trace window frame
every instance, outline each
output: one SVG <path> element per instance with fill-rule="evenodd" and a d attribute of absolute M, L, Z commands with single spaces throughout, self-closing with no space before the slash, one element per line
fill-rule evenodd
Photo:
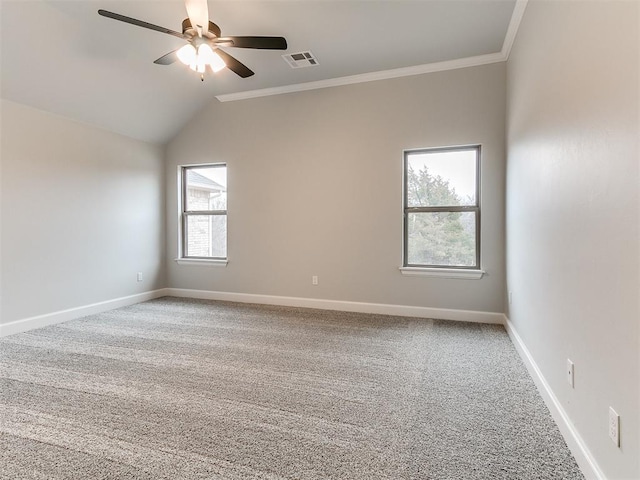
<path fill-rule="evenodd" d="M 226 256 L 187 256 L 188 236 L 187 222 L 190 216 L 217 216 L 224 215 L 227 219 L 228 226 L 228 196 L 227 199 L 227 208 L 223 210 L 187 210 L 187 171 L 204 168 L 228 168 L 227 163 L 208 163 L 206 164 L 182 165 L 180 167 L 180 223 L 180 242 L 178 263 L 182 263 L 186 264 L 193 263 L 199 263 L 212 264 L 216 263 L 226 265 L 228 258 L 228 230 L 225 239 L 225 246 Z"/>
<path fill-rule="evenodd" d="M 482 148 L 480 144 L 467 145 L 410 149 L 403 151 L 403 179 L 402 183 L 403 191 L 403 241 L 402 264 L 401 270 L 403 274 L 410 274 L 419 275 L 421 271 L 426 272 L 430 271 L 434 272 L 451 273 L 450 278 L 464 278 L 463 271 L 485 273 L 481 268 L 481 212 L 480 205 L 481 189 L 481 162 Z M 414 154 L 444 152 L 466 151 L 474 149 L 476 153 L 475 170 L 476 168 L 475 205 L 456 206 L 414 207 L 408 207 L 408 190 L 407 186 L 409 157 Z M 446 212 L 450 213 L 463 212 L 470 212 L 475 214 L 476 225 L 475 238 L 476 253 L 474 265 L 449 265 L 427 264 L 414 264 L 408 262 L 409 247 L 408 218 L 410 213 L 425 213 Z M 481 276 L 468 278 L 481 278 Z"/>

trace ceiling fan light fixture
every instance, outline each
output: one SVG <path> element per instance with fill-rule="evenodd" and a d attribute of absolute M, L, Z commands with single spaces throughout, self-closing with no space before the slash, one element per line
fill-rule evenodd
<path fill-rule="evenodd" d="M 216 52 L 212 52 L 212 56 L 210 60 L 209 64 L 213 72 L 216 73 L 226 67 L 226 63 L 224 61 Z"/>
<path fill-rule="evenodd" d="M 198 57 L 197 63 L 204 65 L 209 65 L 214 73 L 219 71 L 226 67 L 226 65 L 220 56 L 216 53 L 213 50 L 208 44 L 204 43 L 198 47 Z"/>
<path fill-rule="evenodd" d="M 196 50 L 194 46 L 190 44 L 182 46 L 179 50 L 177 50 L 176 54 L 178 58 L 183 64 L 188 65 L 194 64 L 196 62 L 197 56 Z"/>
<path fill-rule="evenodd" d="M 200 73 L 204 73 L 206 68 L 206 64 L 201 62 L 200 60 L 193 62 L 189 65 L 190 69 L 196 72 Z"/>

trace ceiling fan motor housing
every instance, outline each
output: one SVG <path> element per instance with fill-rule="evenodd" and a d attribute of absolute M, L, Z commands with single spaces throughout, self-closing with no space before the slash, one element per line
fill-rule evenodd
<path fill-rule="evenodd" d="M 203 35 L 212 38 L 221 36 L 221 31 L 219 27 L 215 24 L 209 20 L 209 26 L 207 32 L 202 32 Z M 197 30 L 193 27 L 189 18 L 186 18 L 182 23 L 182 33 L 188 35 L 197 35 Z"/>

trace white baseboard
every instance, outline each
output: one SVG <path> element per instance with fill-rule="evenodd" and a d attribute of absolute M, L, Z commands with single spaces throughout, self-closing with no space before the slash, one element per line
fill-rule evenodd
<path fill-rule="evenodd" d="M 164 296 L 169 296 L 250 303 L 287 306 L 379 314 L 473 322 L 482 323 L 503 324 L 504 315 L 500 313 L 395 305 L 305 298 L 197 290 L 169 288 L 165 288 L 143 293 L 27 318 L 14 321 L 4 324 L 0 324 L 0 337 L 6 336 L 27 331 L 110 310 L 139 303 Z"/>
<path fill-rule="evenodd" d="M 166 288 L 114 299 L 88 305 L 64 310 L 14 321 L 0 325 L 0 337 L 2 337 L 35 329 L 90 315 L 104 312 L 110 310 L 146 301 L 166 295 Z"/>
<path fill-rule="evenodd" d="M 504 325 L 511 340 L 527 368 L 550 412 L 583 474 L 589 480 L 606 480 L 606 477 L 575 427 L 537 365 L 533 357 L 520 337 L 508 317 L 504 316 Z"/>
<path fill-rule="evenodd" d="M 461 321 L 481 323 L 504 324 L 504 315 L 499 313 L 435 308 L 359 302 L 292 297 L 198 290 L 169 288 L 164 293 L 169 296 L 248 303 L 298 307 L 355 312 L 379 314 Z"/>

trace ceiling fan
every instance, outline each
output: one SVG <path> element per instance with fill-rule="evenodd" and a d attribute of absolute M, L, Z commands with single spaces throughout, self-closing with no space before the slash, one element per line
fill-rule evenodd
<path fill-rule="evenodd" d="M 220 28 L 209 20 L 207 0 L 185 0 L 188 17 L 182 23 L 182 33 L 129 17 L 101 9 L 97 12 L 102 16 L 174 36 L 186 40 L 186 44 L 180 48 L 166 54 L 154 61 L 155 64 L 168 65 L 178 60 L 200 74 L 203 81 L 207 65 L 215 73 L 226 67 L 242 78 L 251 77 L 255 73 L 238 60 L 224 51 L 219 47 L 228 47 L 258 49 L 287 50 L 287 43 L 285 37 L 259 36 L 228 36 L 222 37 Z"/>

